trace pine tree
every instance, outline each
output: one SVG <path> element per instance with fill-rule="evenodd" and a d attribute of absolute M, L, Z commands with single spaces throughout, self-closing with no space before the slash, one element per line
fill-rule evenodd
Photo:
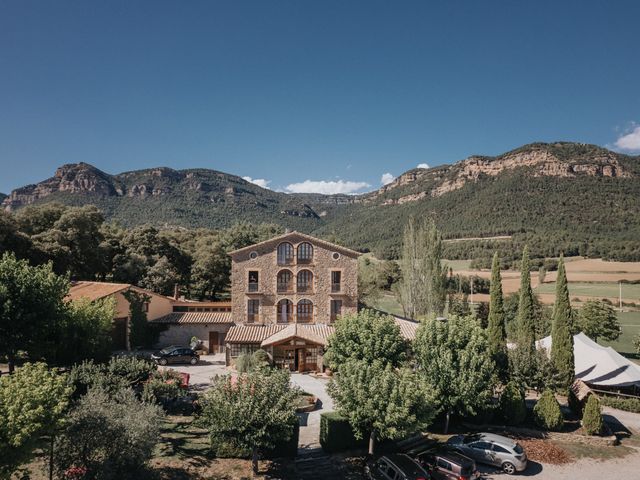
<path fill-rule="evenodd" d="M 597 397 L 593 394 L 589 396 L 584 409 L 582 423 L 583 428 L 588 435 L 597 435 L 601 433 L 603 428 L 603 422 L 600 403 Z"/>
<path fill-rule="evenodd" d="M 554 306 L 551 335 L 552 339 L 551 353 L 550 357 L 554 369 L 557 373 L 562 388 L 568 388 L 573 381 L 575 373 L 574 355 L 572 329 L 572 314 L 566 275 L 563 257 L 561 256 L 559 261 L 557 278 L 556 283 L 556 297 Z"/>
<path fill-rule="evenodd" d="M 507 362 L 505 316 L 504 311 L 502 285 L 498 253 L 496 252 L 493 257 L 492 270 L 490 289 L 490 297 L 487 333 L 488 334 L 489 348 L 490 353 L 496 365 L 500 377 L 504 378 L 508 366 Z"/>

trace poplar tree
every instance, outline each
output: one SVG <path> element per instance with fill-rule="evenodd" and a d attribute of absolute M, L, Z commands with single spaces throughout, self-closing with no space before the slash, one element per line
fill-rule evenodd
<path fill-rule="evenodd" d="M 490 291 L 489 311 L 487 332 L 489 345 L 489 351 L 496 365 L 500 377 L 504 379 L 508 365 L 507 362 L 506 337 L 505 317 L 503 301 L 503 296 L 499 257 L 497 251 L 493 258 Z"/>
<path fill-rule="evenodd" d="M 551 352 L 551 361 L 561 387 L 569 387 L 573 381 L 575 374 L 574 352 L 573 345 L 572 324 L 572 312 L 570 303 L 568 287 L 563 257 L 561 256 L 559 261 L 557 278 L 556 283 L 556 295 L 553 314 L 551 335 L 552 339 Z"/>
<path fill-rule="evenodd" d="M 401 264 L 403 274 L 400 295 L 405 315 L 414 318 L 431 314 L 441 315 L 445 307 L 446 293 L 447 268 L 442 265 L 442 238 L 432 219 L 419 225 L 413 217 L 406 226 L 404 231 Z"/>

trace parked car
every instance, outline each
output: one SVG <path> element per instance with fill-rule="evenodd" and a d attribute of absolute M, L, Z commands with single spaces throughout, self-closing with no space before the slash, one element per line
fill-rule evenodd
<path fill-rule="evenodd" d="M 381 457 L 371 464 L 365 467 L 366 477 L 371 480 L 431 480 L 431 476 L 414 460 L 405 454 L 392 454 Z"/>
<path fill-rule="evenodd" d="M 449 452 L 427 451 L 417 455 L 416 459 L 431 475 L 434 480 L 476 480 L 481 477 L 474 460 L 462 454 L 453 451 Z"/>
<path fill-rule="evenodd" d="M 478 462 L 500 467 L 505 473 L 510 474 L 523 471 L 527 468 L 527 457 L 525 452 L 521 445 L 509 438 L 499 435 L 488 433 L 480 433 L 471 435 L 457 435 L 452 437 L 448 440 L 448 444 L 461 453 L 478 461 Z"/>
<path fill-rule="evenodd" d="M 190 347 L 176 346 L 170 346 L 152 354 L 151 358 L 159 364 L 162 365 L 181 363 L 188 363 L 195 366 L 199 361 L 199 357 Z"/>

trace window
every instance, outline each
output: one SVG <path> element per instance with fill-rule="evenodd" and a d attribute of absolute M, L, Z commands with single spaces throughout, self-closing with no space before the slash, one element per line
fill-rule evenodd
<path fill-rule="evenodd" d="M 313 262 L 313 247 L 309 242 L 304 242 L 299 244 L 297 248 L 297 263 L 307 264 Z"/>
<path fill-rule="evenodd" d="M 308 367 L 311 364 L 317 364 L 318 356 L 318 349 L 316 348 L 307 348 L 306 351 L 306 359 L 305 361 Z"/>
<path fill-rule="evenodd" d="M 340 259 L 340 254 L 337 252 L 333 252 L 332 257 L 335 261 L 336 260 Z"/>
<path fill-rule="evenodd" d="M 452 467 L 450 463 L 440 458 L 438 458 L 437 462 L 437 466 L 440 468 L 451 471 L 452 469 Z"/>
<path fill-rule="evenodd" d="M 287 270 L 281 270 L 277 275 L 277 293 L 289 293 L 293 292 L 293 275 L 291 271 Z"/>
<path fill-rule="evenodd" d="M 311 271 L 307 270 L 301 270 L 297 276 L 297 292 L 302 293 L 311 292 L 313 289 L 313 275 Z"/>
<path fill-rule="evenodd" d="M 247 323 L 253 323 L 259 320 L 259 309 L 260 301 L 256 299 L 249 299 L 247 305 Z"/>
<path fill-rule="evenodd" d="M 278 265 L 289 265 L 293 263 L 294 257 L 294 248 L 292 244 L 286 242 L 278 245 L 277 250 L 277 261 Z"/>
<path fill-rule="evenodd" d="M 257 271 L 249 271 L 248 274 L 248 292 L 258 292 L 259 290 L 259 272 Z"/>
<path fill-rule="evenodd" d="M 331 300 L 330 307 L 330 318 L 331 322 L 335 322 L 337 319 L 342 313 L 342 300 Z"/>
<path fill-rule="evenodd" d="M 230 357 L 235 358 L 245 353 L 250 354 L 261 348 L 259 344 L 238 344 L 234 343 L 229 345 Z"/>
<path fill-rule="evenodd" d="M 148 313 L 149 312 L 149 308 L 150 304 L 147 302 L 146 301 L 143 305 L 143 308 L 144 312 Z"/>
<path fill-rule="evenodd" d="M 487 442 L 485 442 L 479 441 L 481 442 L 476 442 L 471 444 L 471 447 L 478 450 L 491 450 L 491 444 Z"/>
<path fill-rule="evenodd" d="M 256 259 L 258 257 L 258 253 L 256 251 L 252 251 L 250 254 L 250 258 L 252 259 Z"/>
<path fill-rule="evenodd" d="M 507 449 L 495 444 L 493 444 L 493 451 L 500 453 L 505 453 L 507 454 L 512 453 L 507 450 Z"/>
<path fill-rule="evenodd" d="M 278 302 L 277 307 L 277 323 L 288 323 L 292 320 L 293 314 L 293 303 L 287 299 L 283 299 Z"/>
<path fill-rule="evenodd" d="M 297 322 L 311 322 L 313 319 L 313 303 L 307 299 L 303 299 L 298 302 L 297 307 Z"/>
<path fill-rule="evenodd" d="M 332 271 L 331 274 L 331 291 L 332 293 L 336 293 L 341 291 L 341 271 Z"/>

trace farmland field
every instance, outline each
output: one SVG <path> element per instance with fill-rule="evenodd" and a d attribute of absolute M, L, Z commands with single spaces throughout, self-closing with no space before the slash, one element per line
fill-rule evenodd
<path fill-rule="evenodd" d="M 571 296 L 585 296 L 599 298 L 617 298 L 619 294 L 619 287 L 618 283 L 612 282 L 573 282 L 569 281 L 569 290 Z M 623 299 L 640 300 L 640 284 L 622 284 L 622 293 Z M 555 293 L 555 283 L 549 283 L 545 282 L 543 285 L 539 286 L 535 289 L 536 293 Z"/>
<path fill-rule="evenodd" d="M 597 342 L 606 346 L 610 346 L 622 354 L 635 354 L 635 348 L 633 344 L 633 338 L 640 333 L 640 311 L 636 311 L 632 312 L 626 312 L 618 313 L 618 317 L 622 328 L 622 335 L 616 342 L 602 341 Z"/>

